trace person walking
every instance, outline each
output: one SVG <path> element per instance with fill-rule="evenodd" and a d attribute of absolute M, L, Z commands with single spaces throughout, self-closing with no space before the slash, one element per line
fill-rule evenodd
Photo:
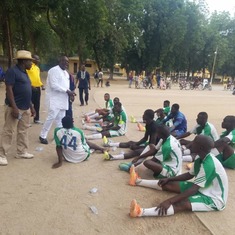
<path fill-rule="evenodd" d="M 6 88 L 6 97 L 5 101 L 6 105 L 5 114 L 5 122 L 3 128 L 1 140 L 0 145 L 0 165 L 8 165 L 7 156 L 8 152 L 12 144 L 13 136 L 14 131 L 17 130 L 17 141 L 16 139 L 17 151 L 16 158 L 27 158 L 25 159 L 33 158 L 33 154 L 27 153 L 28 147 L 28 132 L 30 116 L 35 116 L 35 111 L 31 102 L 32 91 L 31 87 L 31 83 L 29 78 L 26 72 L 26 69 L 30 69 L 32 65 L 32 59 L 31 52 L 24 50 L 18 50 L 16 56 L 17 64 L 11 68 L 6 72 L 5 80 Z"/>
<path fill-rule="evenodd" d="M 69 73 L 65 70 L 68 68 L 69 61 L 66 56 L 62 56 L 59 61 L 59 65 L 55 66 L 48 71 L 47 83 L 46 96 L 46 104 L 48 107 L 48 115 L 46 120 L 43 126 L 40 134 L 39 139 L 42 144 L 48 144 L 47 136 L 50 129 L 55 120 L 56 127 L 62 127 L 61 119 L 65 116 L 65 112 L 69 109 L 69 103 L 68 101 L 69 97 L 74 97 L 75 93 L 69 89 L 70 87 Z"/>
<path fill-rule="evenodd" d="M 89 95 L 88 88 L 89 90 L 91 89 L 90 82 L 90 75 L 85 69 L 85 65 L 82 65 L 81 69 L 82 70 L 77 73 L 76 82 L 76 87 L 78 83 L 78 86 L 79 92 L 80 106 L 84 106 L 84 104 L 83 91 L 85 94 L 85 99 L 86 105 L 88 105 Z"/>
<path fill-rule="evenodd" d="M 97 86 L 98 88 L 100 83 L 102 88 L 103 86 L 103 74 L 102 69 L 99 69 L 98 76 L 98 81 Z"/>
<path fill-rule="evenodd" d="M 34 55 L 32 56 L 33 60 L 32 65 L 30 69 L 28 70 L 26 70 L 28 75 L 31 82 L 32 92 L 32 103 L 33 103 L 36 114 L 36 115 L 34 118 L 34 123 L 37 124 L 42 124 L 42 123 L 39 118 L 40 106 L 41 93 L 41 89 L 43 86 L 43 84 L 40 77 L 40 69 L 38 66 L 39 62 L 40 64 L 40 59 L 38 55 Z"/>

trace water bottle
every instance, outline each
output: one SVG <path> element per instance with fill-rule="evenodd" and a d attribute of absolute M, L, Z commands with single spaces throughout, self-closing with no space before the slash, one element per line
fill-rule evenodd
<path fill-rule="evenodd" d="M 93 188 L 88 192 L 92 193 L 96 193 L 98 190 L 98 189 L 94 187 L 95 188 Z"/>
<path fill-rule="evenodd" d="M 98 209 L 94 206 L 90 206 L 91 211 L 95 214 L 98 215 Z"/>
<path fill-rule="evenodd" d="M 39 152 L 42 151 L 43 151 L 43 147 L 36 147 L 35 150 Z"/>

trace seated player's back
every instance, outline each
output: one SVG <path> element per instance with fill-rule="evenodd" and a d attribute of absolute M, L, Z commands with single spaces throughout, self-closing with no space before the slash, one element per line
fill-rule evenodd
<path fill-rule="evenodd" d="M 69 129 L 63 128 L 56 128 L 55 131 L 55 138 L 56 144 L 57 146 L 61 146 L 63 149 L 63 154 L 66 159 L 70 162 L 78 163 L 86 159 L 89 153 L 90 153 L 90 149 L 86 142 L 86 140 L 83 131 L 78 128 L 74 127 Z"/>

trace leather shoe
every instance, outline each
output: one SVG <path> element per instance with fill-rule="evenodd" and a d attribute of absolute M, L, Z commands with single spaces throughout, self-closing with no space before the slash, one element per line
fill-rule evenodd
<path fill-rule="evenodd" d="M 43 138 L 39 136 L 40 143 L 43 144 L 48 144 L 48 140 L 45 138 Z"/>

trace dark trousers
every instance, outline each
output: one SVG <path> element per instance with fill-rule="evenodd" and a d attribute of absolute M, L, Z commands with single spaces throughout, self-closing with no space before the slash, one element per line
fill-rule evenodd
<path fill-rule="evenodd" d="M 38 121 L 39 119 L 40 103 L 41 92 L 41 88 L 39 87 L 32 87 L 32 97 L 31 99 L 34 106 L 35 112 L 36 112 L 36 116 L 34 117 L 34 121 Z"/>
<path fill-rule="evenodd" d="M 81 105 L 84 105 L 83 92 L 85 93 L 85 101 L 87 104 L 89 97 L 88 88 L 79 88 L 79 96 Z"/>
<path fill-rule="evenodd" d="M 66 116 L 69 116 L 73 118 L 72 104 L 73 103 L 69 101 L 69 108 L 70 109 L 66 110 Z"/>

